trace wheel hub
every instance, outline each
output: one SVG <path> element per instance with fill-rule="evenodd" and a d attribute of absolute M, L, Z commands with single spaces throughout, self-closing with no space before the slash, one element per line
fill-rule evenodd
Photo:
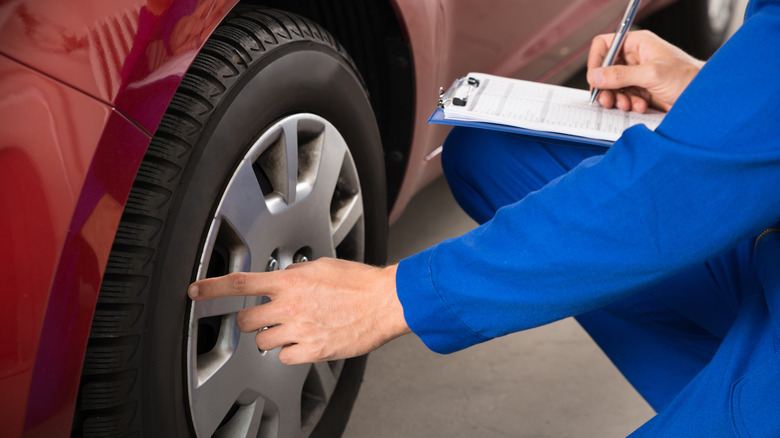
<path fill-rule="evenodd" d="M 234 172 L 217 207 L 203 250 L 197 275 L 198 279 L 240 271 L 255 272 L 283 269 L 292 263 L 316 259 L 323 256 L 348 258 L 362 261 L 365 244 L 363 206 L 357 171 L 344 139 L 327 120 L 312 114 L 298 114 L 280 120 L 263 133 L 251 147 Z M 292 366 L 285 366 L 278 361 L 278 349 L 266 352 L 258 349 L 254 341 L 255 333 L 240 333 L 235 323 L 237 311 L 267 302 L 266 297 L 230 297 L 191 303 L 188 332 L 186 366 L 191 419 L 198 436 L 248 436 L 271 437 L 308 436 L 320 418 L 340 376 L 344 361 Z"/>

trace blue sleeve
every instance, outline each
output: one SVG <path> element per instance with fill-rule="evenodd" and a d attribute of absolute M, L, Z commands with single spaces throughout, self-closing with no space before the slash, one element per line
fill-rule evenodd
<path fill-rule="evenodd" d="M 446 354 L 483 341 L 595 309 L 730 249 L 780 218 L 780 26 L 780 9 L 775 2 L 765 2 L 726 45 L 710 59 L 654 133 L 641 126 L 630 128 L 604 156 L 588 159 L 572 171 L 519 202 L 500 209 L 491 221 L 463 236 L 442 243 L 401 261 L 397 273 L 397 290 L 409 326 L 432 350 Z"/>

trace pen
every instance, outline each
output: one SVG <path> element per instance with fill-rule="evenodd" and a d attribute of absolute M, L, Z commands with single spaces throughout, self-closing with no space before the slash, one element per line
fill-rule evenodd
<path fill-rule="evenodd" d="M 432 161 L 435 157 L 441 154 L 443 150 L 443 145 L 440 145 L 424 157 L 424 162 L 428 163 L 428 162 Z"/>
<path fill-rule="evenodd" d="M 640 2 L 640 0 L 629 0 L 628 6 L 624 15 L 615 34 L 615 36 L 603 61 L 601 67 L 606 67 L 612 65 L 617 54 L 620 50 L 625 39 L 625 37 L 633 21 Z M 590 101 L 591 106 L 593 104 L 601 90 L 596 88 L 591 91 Z"/>

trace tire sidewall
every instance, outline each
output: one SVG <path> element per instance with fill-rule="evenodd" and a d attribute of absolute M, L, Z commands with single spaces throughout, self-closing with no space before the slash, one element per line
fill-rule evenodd
<path fill-rule="evenodd" d="M 186 364 L 186 347 L 190 302 L 185 294 L 197 271 L 197 265 L 214 212 L 225 188 L 236 167 L 256 139 L 275 122 L 286 116 L 298 113 L 314 113 L 331 122 L 346 140 L 358 171 L 363 194 L 366 231 L 366 263 L 384 263 L 387 230 L 384 167 L 379 133 L 372 109 L 361 81 L 345 58 L 328 46 L 309 41 L 298 41 L 271 50 L 232 83 L 202 130 L 201 140 L 196 144 L 174 199 L 160 247 L 159 260 L 152 282 L 152 290 L 159 292 L 150 299 L 152 307 L 145 334 L 148 338 L 142 372 L 145 430 L 153 436 L 181 436 L 192 431 L 189 416 Z"/>

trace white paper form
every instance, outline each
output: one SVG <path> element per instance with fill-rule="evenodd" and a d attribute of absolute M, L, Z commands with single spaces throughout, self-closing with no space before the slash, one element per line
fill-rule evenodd
<path fill-rule="evenodd" d="M 589 92 L 584 90 L 476 73 L 470 73 L 468 77 L 477 79 L 480 83 L 469 92 L 465 107 L 451 104 L 444 105 L 445 119 L 486 122 L 513 126 L 540 131 L 554 132 L 610 141 L 617 140 L 625 129 L 636 124 L 642 123 L 652 130 L 659 125 L 665 114 L 659 111 L 649 110 L 644 114 L 633 112 L 625 112 L 618 109 L 606 109 L 598 105 L 589 105 Z"/>

